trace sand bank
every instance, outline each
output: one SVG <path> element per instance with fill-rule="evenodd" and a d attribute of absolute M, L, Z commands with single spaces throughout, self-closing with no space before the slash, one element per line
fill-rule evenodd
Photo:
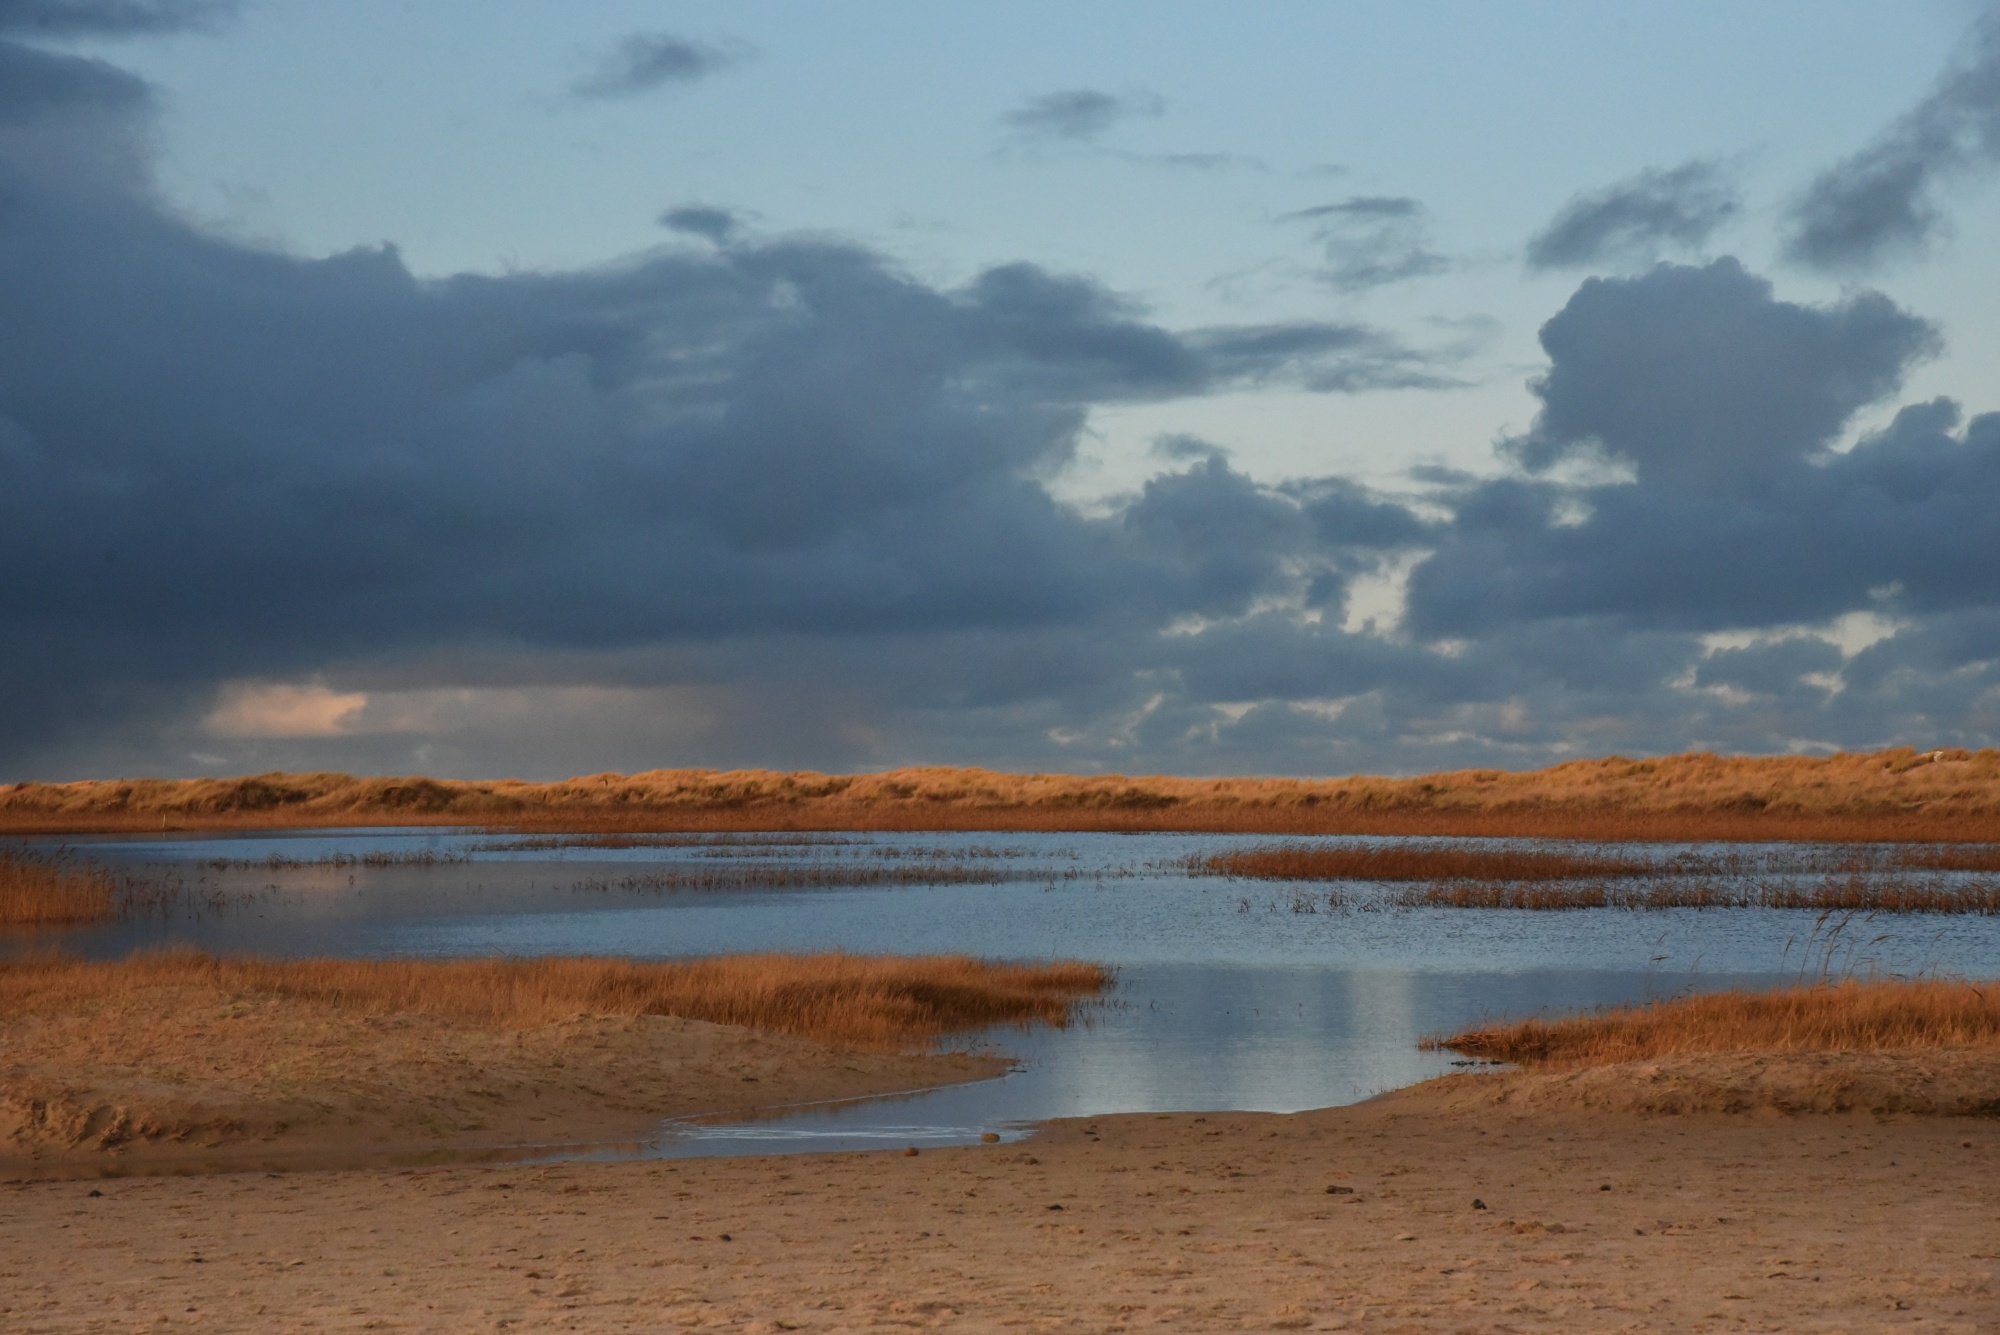
<path fill-rule="evenodd" d="M 1470 1081 L 1421 1090 L 1354 1107 L 1294 1115 L 1125 1116 L 1052 1124 L 1027 1144 L 901 1154 L 296 1173 L 0 1184 L 0 1326 L 12 1331 L 577 1330 L 728 1329 L 1598 1331 L 2000 1330 L 2000 1122 L 1987 1118 L 1737 1115 L 1651 1116 L 1450 1104 Z"/>
<path fill-rule="evenodd" d="M 495 1153 L 545 1146 L 631 1142 L 655 1134 L 660 1118 L 886 1093 L 996 1075 L 1006 1064 L 995 1058 L 923 1053 L 924 1040 L 952 1016 L 1012 1009 L 1060 1016 L 1084 986 L 1061 987 L 1065 966 L 1011 966 L 953 959 L 873 960 L 852 956 L 738 957 L 683 966 L 559 960 L 442 963 L 213 961 L 195 955 L 142 957 L 124 963 L 25 962 L 0 970 L 0 1176 L 243 1164 L 362 1163 L 393 1156 Z M 647 1011 L 664 1004 L 765 1016 L 757 1028 Z M 626 1013 L 564 1013 L 563 1002 L 588 994 Z M 818 1034 L 880 1033 L 903 1043 L 822 1041 Z M 397 1006 L 399 988 L 428 992 L 428 1008 Z M 1093 992 L 1102 975 L 1085 968 Z"/>

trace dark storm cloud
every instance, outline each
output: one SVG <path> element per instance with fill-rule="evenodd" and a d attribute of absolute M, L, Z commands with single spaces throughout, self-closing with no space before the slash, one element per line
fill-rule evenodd
<path fill-rule="evenodd" d="M 150 90 L 142 80 L 99 60 L 50 53 L 0 39 L 0 126 L 28 123 L 47 115 L 96 109 L 122 114 L 137 111 L 151 104 Z"/>
<path fill-rule="evenodd" d="M 1818 307 L 1788 302 L 1732 260 L 1584 283 L 1546 328 L 1540 416 L 1502 455 L 1503 478 L 1420 468 L 1421 506 L 1335 476 L 1262 483 L 1198 440 L 1165 445 L 1169 470 L 1090 510 L 1058 503 L 1046 485 L 1089 436 L 1092 410 L 1276 384 L 1336 391 L 1450 383 L 1453 363 L 1362 324 L 1323 321 L 1173 330 L 1091 279 L 1015 263 L 939 288 L 855 244 L 743 234 L 727 211 L 690 204 L 662 215 L 666 227 L 704 238 L 595 270 L 418 280 L 388 246 L 310 260 L 258 250 L 195 230 L 156 202 L 143 159 L 145 86 L 105 66 L 10 45 L 17 102 L 0 123 L 0 778 L 220 765 L 532 773 L 689 763 L 833 766 L 953 760 L 1030 768 L 1327 771 L 1534 763 L 1599 752 L 2000 741 L 2000 550 L 1987 535 L 2000 493 L 2000 417 L 1916 403 L 1842 453 L 1835 448 L 1938 342 L 1929 325 L 1873 293 Z M 367 695 L 371 733 L 247 739 L 206 722 L 224 684 L 262 681 Z M 1359 197 L 1300 219 L 1352 238 L 1379 230 L 1382 256 L 1427 254 L 1414 201 Z M 1588 459 L 1624 470 L 1625 481 L 1574 482 Z M 1811 625 L 1860 612 L 1841 644 Z"/>
<path fill-rule="evenodd" d="M 1990 540 L 1988 515 L 2000 489 L 2000 415 L 1979 416 L 1961 428 L 1957 405 L 1942 401 L 1905 407 L 1888 427 L 1843 452 L 1830 451 L 1856 410 L 1892 395 L 1908 370 L 1938 346 L 1931 327 L 1874 293 L 1860 293 L 1828 307 L 1777 300 L 1769 285 L 1726 259 L 1701 269 L 1661 266 L 1636 279 L 1588 281 L 1542 332 L 1552 367 L 1534 386 L 1543 406 L 1531 431 L 1509 447 L 1532 470 L 1582 452 L 1627 464 L 1631 481 L 1580 487 L 1522 476 L 1481 484 L 1458 497 L 1450 535 L 1412 580 L 1412 617 L 1431 634 L 1466 634 L 1515 620 L 1587 614 L 1695 630 L 1812 622 L 1859 610 L 1935 611 L 1987 604 L 2000 586 L 2000 549 Z"/>
<path fill-rule="evenodd" d="M 1531 270 L 1590 267 L 1611 260 L 1654 260 L 1665 250 L 1699 249 L 1719 227 L 1740 212 L 1741 202 L 1734 182 L 1717 163 L 1697 160 L 1669 169 L 1652 169 L 1596 192 L 1576 195 L 1527 246 L 1526 261 Z"/>
<path fill-rule="evenodd" d="M 1430 248 L 1425 210 L 1417 200 L 1401 197 L 1353 197 L 1346 200 L 1284 214 L 1279 220 L 1310 222 L 1314 238 L 1323 247 L 1327 266 L 1320 276 L 1341 292 L 1358 292 L 1442 272 L 1450 267 L 1450 261 Z"/>
<path fill-rule="evenodd" d="M 418 281 L 389 247 L 302 261 L 204 235 L 150 205 L 141 180 L 122 193 L 85 189 L 61 164 L 9 155 L 0 137 L 0 286 L 0 567 L 0 619 L 13 646 L 0 669 L 0 736 L 15 744 L 228 678 L 305 672 L 327 662 L 410 661 L 459 645 L 544 655 L 787 635 L 867 637 L 1119 622 L 1142 640 L 1165 620 L 1340 577 L 1315 505 L 1258 486 L 1219 464 L 1158 480 L 1122 514 L 1093 520 L 1056 503 L 1034 479 L 1067 460 L 1092 405 L 1199 395 L 1254 382 L 1371 383 L 1418 374 L 1424 359 L 1364 326 L 1302 323 L 1273 329 L 1170 331 L 1092 282 L 1020 264 L 994 267 L 956 291 L 927 287 L 853 245 L 783 240 L 701 253 L 665 252 L 597 271 Z"/>
<path fill-rule="evenodd" d="M 1873 143 L 1816 178 L 1794 210 L 1787 251 L 1792 259 L 1817 268 L 1835 270 L 1863 267 L 1894 254 L 1920 251 L 1947 225 L 1943 195 L 1955 183 L 2000 166 L 2000 11 L 1991 11 L 1974 27 L 1964 57 L 1940 79 L 1928 96 L 1900 118 Z"/>
<path fill-rule="evenodd" d="M 214 26 L 240 11 L 240 0 L 0 0 L 0 34 L 54 37 L 90 35 L 145 34 Z"/>
<path fill-rule="evenodd" d="M 1135 117 L 1158 117 L 1164 110 L 1163 100 L 1149 93 L 1116 95 L 1093 89 L 1075 89 L 1052 92 L 1035 97 L 1001 116 L 1002 123 L 1017 133 L 1029 137 L 1087 141 L 1103 133 L 1119 121 Z"/>
<path fill-rule="evenodd" d="M 583 100 L 606 100 L 637 96 L 669 85 L 691 83 L 743 61 L 746 50 L 712 45 L 665 32 L 640 32 L 624 37 L 599 59 L 594 70 L 570 86 L 572 95 Z"/>

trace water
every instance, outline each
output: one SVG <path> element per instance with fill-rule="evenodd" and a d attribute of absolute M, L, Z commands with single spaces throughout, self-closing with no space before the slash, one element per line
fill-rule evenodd
<path fill-rule="evenodd" d="M 1187 876 L 1177 865 L 1189 855 L 1262 842 L 1237 836 L 1058 834 L 843 835 L 772 843 L 741 835 L 673 847 L 547 847 L 548 841 L 449 831 L 366 830 L 71 841 L 83 853 L 180 888 L 163 912 L 62 936 L 64 948 L 102 957 L 169 942 L 232 954 L 389 956 L 576 953 L 666 958 L 758 950 L 974 954 L 1013 959 L 1086 958 L 1118 969 L 1116 992 L 1069 1029 L 987 1033 L 974 1042 L 1018 1059 L 1011 1075 L 911 1097 L 787 1111 L 775 1117 L 670 1123 L 653 1152 L 679 1155 L 960 1143 L 991 1133 L 1012 1140 L 1042 1118 L 1142 1111 L 1297 1110 L 1353 1101 L 1448 1070 L 1451 1055 L 1418 1051 L 1419 1038 L 1483 1020 L 1731 986 L 1767 986 L 1834 971 L 2000 977 L 2000 918 L 1967 916 L 1858 917 L 1831 944 L 1817 913 L 1760 909 L 1542 912 L 1334 907 L 1310 887 Z M 900 868 L 999 878 L 995 883 L 783 886 L 788 876 L 862 877 Z M 684 888 L 688 877 L 736 881 L 725 888 Z M 372 855 L 388 865 L 327 861 Z"/>

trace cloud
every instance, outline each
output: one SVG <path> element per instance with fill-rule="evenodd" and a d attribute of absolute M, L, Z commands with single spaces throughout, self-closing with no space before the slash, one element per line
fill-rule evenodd
<path fill-rule="evenodd" d="M 145 34 L 212 27 L 234 16 L 241 8 L 240 0 L 0 0 L 0 33 L 54 38 L 85 35 Z"/>
<path fill-rule="evenodd" d="M 1144 92 L 1116 95 L 1093 89 L 1071 89 L 1042 94 L 1001 116 L 1002 123 L 1025 138 L 1082 141 L 1094 139 L 1120 121 L 1136 117 L 1158 117 L 1164 113 L 1164 102 L 1154 94 Z"/>
<path fill-rule="evenodd" d="M 871 639 L 1123 626 L 1142 640 L 1169 619 L 1342 578 L 1338 554 L 1319 552 L 1308 505 L 1220 468 L 1178 476 L 1115 517 L 1091 518 L 1056 503 L 1038 481 L 1070 457 L 1094 405 L 1199 396 L 1266 381 L 1338 389 L 1408 381 L 1434 368 L 1422 353 L 1357 323 L 1174 331 L 1092 281 L 1023 264 L 994 266 L 959 288 L 930 287 L 856 245 L 786 238 L 696 253 L 664 251 L 596 270 L 420 281 L 387 246 L 311 260 L 273 254 L 198 232 L 133 189 L 109 195 L 44 162 L 11 158 L 0 138 L 0 186 L 17 202 L 0 216 L 0 458 L 0 619 L 38 651 L 0 664 L 0 753 L 19 756 L 83 727 L 185 711 L 240 723 L 248 705 L 214 696 L 223 681 L 371 696 L 453 685 L 425 675 L 446 658 L 508 690 L 546 684 L 552 663 L 589 660 L 601 674 L 644 660 L 620 686 L 650 690 L 708 672 L 705 645 L 803 637 Z M 256 697 L 299 709 L 323 696 Z M 1267 515 L 1273 522 L 1222 524 L 1224 514 Z"/>
<path fill-rule="evenodd" d="M 735 211 L 707 206 L 682 206 L 664 212 L 658 219 L 659 223 L 670 230 L 702 237 L 718 245 L 725 244 L 739 226 L 739 219 Z"/>
<path fill-rule="evenodd" d="M 693 83 L 747 59 L 747 47 L 711 45 L 666 32 L 640 32 L 624 37 L 598 59 L 594 69 L 571 85 L 571 94 L 581 100 L 613 100 L 641 95 L 669 85 Z"/>
<path fill-rule="evenodd" d="M 1430 248 L 1425 210 L 1418 201 L 1404 197 L 1351 197 L 1345 200 L 1281 215 L 1279 221 L 1309 221 L 1315 238 L 1324 248 L 1327 266 L 1320 276 L 1339 292 L 1360 292 L 1446 271 L 1451 261 Z"/>
<path fill-rule="evenodd" d="M 1587 267 L 1615 260 L 1654 261 L 1666 250 L 1695 250 L 1704 245 L 1717 229 L 1740 212 L 1741 201 L 1733 179 L 1714 161 L 1694 160 L 1670 169 L 1651 169 L 1599 191 L 1577 195 L 1527 244 L 1526 261 L 1531 271 Z"/>
<path fill-rule="evenodd" d="M 1892 124 L 1873 143 L 1816 177 L 1792 211 L 1786 254 L 1796 262 L 1826 271 L 1863 268 L 1895 255 L 1920 252 L 1947 227 L 1943 196 L 1952 185 L 2000 167 L 2000 11 L 1989 11 L 1975 26 L 1960 57 L 1923 100 Z"/>
<path fill-rule="evenodd" d="M 530 775 L 677 764 L 857 766 L 954 761 L 1029 768 L 1324 772 L 1542 763 L 1582 753 L 2000 741 L 2000 557 L 1987 534 L 2000 491 L 2000 416 L 1895 398 L 1939 337 L 1929 323 L 1874 292 L 1800 304 L 1732 260 L 1584 281 L 1546 327 L 1537 419 L 1494 460 L 1502 476 L 1423 471 L 1420 499 L 1386 495 L 1341 476 L 1259 480 L 1193 440 L 1170 443 L 1132 494 L 1081 510 L 1049 492 L 1105 405 L 1170 403 L 1270 384 L 1332 392 L 1448 384 L 1459 361 L 1350 320 L 1175 328 L 1090 277 L 1012 262 L 949 285 L 923 281 L 875 250 L 816 237 L 741 235 L 724 211 L 689 205 L 663 221 L 728 245 L 671 245 L 595 269 L 418 279 L 390 246 L 302 259 L 206 234 L 159 203 L 147 176 L 144 85 L 72 57 L 7 47 L 47 87 L 0 134 L 0 627 L 0 778 L 287 767 Z M 1313 226 L 1422 226 L 1414 201 L 1358 198 L 1300 219 Z M 1842 449 L 1864 409 L 1890 423 Z"/>
<path fill-rule="evenodd" d="M 18 43 L 0 40 L 0 127 L 29 124 L 52 115 L 103 110 L 122 116 L 142 111 L 151 106 L 151 92 L 143 80 L 100 60 L 44 52 Z"/>
<path fill-rule="evenodd" d="M 1942 401 L 1903 407 L 1890 426 L 1841 453 L 1832 449 L 1858 409 L 1890 399 L 1910 369 L 1938 348 L 1933 328 L 1875 293 L 1857 293 L 1827 307 L 1788 303 L 1731 259 L 1698 268 L 1663 265 L 1638 278 L 1588 280 L 1542 333 L 1552 366 L 1533 386 L 1543 406 L 1529 433 L 1507 445 L 1530 473 L 1475 485 L 1457 497 L 1448 537 L 1411 578 L 1412 623 L 1429 636 L 1480 635 L 1509 622 L 1582 616 L 1688 632 L 1815 623 L 1861 610 L 1941 612 L 1983 604 L 2000 573 L 1982 514 L 2000 490 L 2000 415 L 1962 421 L 1957 405 Z M 1535 474 L 1580 453 L 1628 464 L 1629 479 L 1572 487 Z"/>
<path fill-rule="evenodd" d="M 217 705 L 204 722 L 215 736 L 231 738 L 288 738 L 337 736 L 344 733 L 369 704 L 369 695 L 358 692 L 337 693 L 322 685 L 299 686 L 282 684 L 224 683 Z"/>

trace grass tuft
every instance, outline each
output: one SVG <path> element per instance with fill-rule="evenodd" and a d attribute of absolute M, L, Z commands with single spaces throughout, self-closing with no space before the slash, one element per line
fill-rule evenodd
<path fill-rule="evenodd" d="M 755 954 L 660 963 L 589 957 L 390 960 L 221 958 L 196 951 L 175 950 L 137 954 L 121 961 L 88 961 L 50 955 L 0 963 L 0 1022 L 77 1007 L 139 990 L 196 986 L 242 997 L 304 1000 L 370 1015 L 427 1014 L 502 1029 L 528 1029 L 585 1013 L 623 1016 L 666 1015 L 770 1030 L 849 1047 L 899 1049 L 998 1024 L 1067 1024 L 1078 1004 L 1098 995 L 1112 980 L 1105 967 L 1083 962 L 1005 963 L 960 956 L 882 957 L 829 953 L 801 955 Z"/>
<path fill-rule="evenodd" d="M 2000 1047 L 2000 986 L 1948 981 L 1848 982 L 1767 992 L 1721 992 L 1485 1027 L 1422 1041 L 1427 1050 L 1449 1049 L 1476 1058 L 1552 1067 L 1596 1066 L 1696 1054 L 1736 1052 L 1780 1053 L 1909 1050 Z"/>

